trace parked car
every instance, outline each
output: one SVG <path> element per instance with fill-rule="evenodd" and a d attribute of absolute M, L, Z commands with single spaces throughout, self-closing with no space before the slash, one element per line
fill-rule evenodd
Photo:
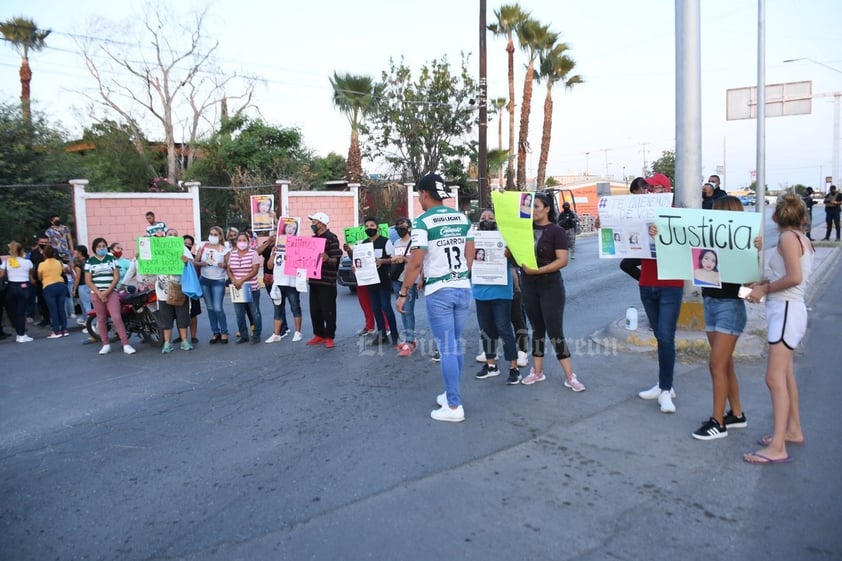
<path fill-rule="evenodd" d="M 756 196 L 754 195 L 744 195 L 739 198 L 744 207 L 745 206 L 754 205 L 756 204 Z"/>
<path fill-rule="evenodd" d="M 351 258 L 344 254 L 340 261 L 340 264 L 338 270 L 338 283 L 339 285 L 348 287 L 351 292 L 356 292 L 356 280 L 353 269 Z"/>

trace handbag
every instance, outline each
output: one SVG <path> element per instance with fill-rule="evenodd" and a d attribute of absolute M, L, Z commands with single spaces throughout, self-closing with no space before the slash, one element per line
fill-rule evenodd
<path fill-rule="evenodd" d="M 183 306 L 187 302 L 187 297 L 183 291 L 180 284 L 170 281 L 169 283 L 166 303 L 175 307 Z"/>
<path fill-rule="evenodd" d="M 185 265 L 182 277 L 181 289 L 186 296 L 192 299 L 197 299 L 203 297 L 203 292 L 197 273 L 193 264 L 189 262 L 185 264 Z"/>

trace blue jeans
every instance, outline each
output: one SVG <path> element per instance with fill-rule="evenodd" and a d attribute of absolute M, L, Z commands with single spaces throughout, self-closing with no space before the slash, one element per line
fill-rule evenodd
<path fill-rule="evenodd" d="M 384 288 L 380 285 L 368 286 L 372 309 L 376 324 L 381 337 L 386 338 L 386 319 L 391 331 L 391 338 L 393 343 L 397 345 L 399 338 L 399 333 L 395 314 L 391 304 L 392 298 L 392 293 L 389 287 Z"/>
<path fill-rule="evenodd" d="M 302 312 L 300 302 L 300 294 L 294 286 L 279 286 L 282 296 L 281 303 L 274 305 L 273 319 L 281 321 L 282 331 L 290 328 L 286 318 L 286 303 L 289 302 L 291 312 L 294 318 L 302 318 Z"/>
<path fill-rule="evenodd" d="M 91 289 L 85 284 L 81 284 L 77 290 L 82 310 L 82 318 L 86 318 L 88 312 L 93 309 L 91 299 Z"/>
<path fill-rule="evenodd" d="M 227 320 L 224 312 L 223 305 L 225 290 L 225 280 L 217 280 L 200 277 L 200 282 L 203 291 L 203 295 L 208 313 L 210 327 L 213 334 L 228 335 Z"/>
<path fill-rule="evenodd" d="M 448 404 L 455 407 L 461 404 L 460 384 L 464 359 L 462 335 L 473 294 L 469 288 L 442 288 L 426 297 L 426 309 L 431 332 L 441 354 L 441 371 L 445 386 Z"/>
<path fill-rule="evenodd" d="M 517 359 L 517 350 L 514 332 L 511 321 L 511 314 L 512 300 L 496 300 L 479 300 L 475 301 L 477 317 L 483 349 L 487 359 L 496 359 L 497 338 L 503 339 L 504 360 L 513 361 Z"/>
<path fill-rule="evenodd" d="M 416 285 L 414 283 L 407 292 L 407 296 L 404 302 L 404 313 L 401 314 L 402 318 L 403 332 L 404 330 L 403 339 L 406 343 L 415 341 L 415 316 L 414 311 L 416 302 L 418 298 L 418 293 Z M 393 287 L 396 295 L 400 294 L 400 290 L 404 281 L 393 281 Z"/>
<path fill-rule="evenodd" d="M 234 307 L 238 329 L 240 333 L 240 338 L 249 339 L 249 328 L 246 319 L 246 313 L 247 309 L 251 312 L 252 324 L 254 328 L 253 338 L 260 339 L 262 332 L 262 317 L 259 306 L 260 294 L 260 289 L 252 291 L 252 301 L 245 303 L 234 303 Z"/>
<path fill-rule="evenodd" d="M 67 330 L 67 315 L 65 306 L 67 298 L 67 285 L 62 282 L 58 282 L 49 285 L 43 289 L 44 297 L 49 310 L 51 325 L 54 333 L 60 333 Z"/>
<path fill-rule="evenodd" d="M 659 386 L 662 391 L 672 389 L 676 354 L 675 349 L 675 333 L 683 297 L 683 287 L 649 287 L 639 286 L 641 300 L 657 341 L 657 347 L 659 367 Z"/>

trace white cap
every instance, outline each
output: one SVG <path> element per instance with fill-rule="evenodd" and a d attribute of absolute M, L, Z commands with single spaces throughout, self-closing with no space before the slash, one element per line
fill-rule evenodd
<path fill-rule="evenodd" d="M 308 218 L 312 220 L 316 220 L 322 223 L 327 226 L 330 220 L 328 215 L 323 212 L 317 212 L 312 215 L 309 215 Z"/>

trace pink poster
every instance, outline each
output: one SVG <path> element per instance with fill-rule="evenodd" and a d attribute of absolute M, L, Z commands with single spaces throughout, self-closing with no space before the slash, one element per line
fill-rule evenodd
<path fill-rule="evenodd" d="M 325 238 L 293 236 L 288 235 L 286 238 L 286 259 L 284 265 L 284 273 L 291 276 L 295 276 L 298 269 L 306 269 L 308 278 L 321 279 L 321 268 L 322 256 L 325 250 Z"/>

